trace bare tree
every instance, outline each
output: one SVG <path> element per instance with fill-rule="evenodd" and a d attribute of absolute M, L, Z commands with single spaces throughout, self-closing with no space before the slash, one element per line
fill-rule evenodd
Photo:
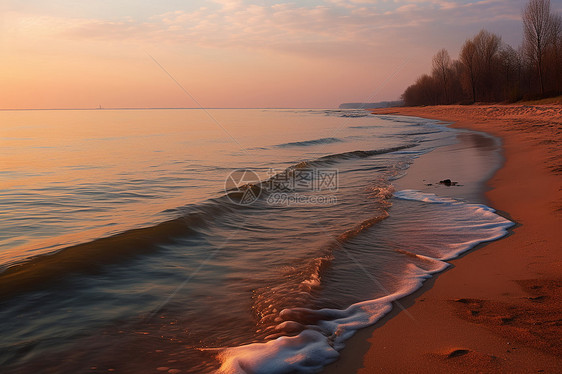
<path fill-rule="evenodd" d="M 550 12 L 550 0 L 530 0 L 524 9 L 522 14 L 524 30 L 524 42 L 528 58 L 535 64 L 539 79 L 541 94 L 544 95 L 544 68 L 543 63 L 545 50 L 548 45 L 552 43 L 555 37 L 553 24 L 554 18 Z"/>
<path fill-rule="evenodd" d="M 440 83 L 442 87 L 443 93 L 443 104 L 449 104 L 450 100 L 448 91 L 449 79 L 451 67 L 451 59 L 447 50 L 442 48 L 433 58 L 432 65 L 433 63 L 433 75 Z"/>
<path fill-rule="evenodd" d="M 492 62 L 498 52 L 501 45 L 501 37 L 495 34 L 490 33 L 486 30 L 481 30 L 474 38 L 474 42 L 476 46 L 479 59 L 480 59 L 480 64 L 486 66 L 491 66 Z"/>
<path fill-rule="evenodd" d="M 451 64 L 451 71 L 449 89 L 450 102 L 462 102 L 466 101 L 466 96 L 463 89 L 462 80 L 464 70 L 464 66 L 462 62 L 458 60 L 453 60 Z"/>
<path fill-rule="evenodd" d="M 558 94 L 562 93 L 562 16 L 559 14 L 552 15 L 551 23 L 552 22 L 552 56 L 554 67 L 553 66 L 555 81 L 555 87 Z"/>
<path fill-rule="evenodd" d="M 438 104 L 439 88 L 439 82 L 436 81 L 434 77 L 424 74 L 418 78 L 414 84 L 408 87 L 402 95 L 405 105 L 411 106 L 428 105 L 434 105 Z"/>
<path fill-rule="evenodd" d="M 506 44 L 501 49 L 499 53 L 499 58 L 502 75 L 499 78 L 501 83 L 502 95 L 502 100 L 515 101 L 520 99 L 521 73 L 521 59 L 518 52 L 510 46 Z"/>
<path fill-rule="evenodd" d="M 486 30 L 482 30 L 472 39 L 476 49 L 475 57 L 476 59 L 476 70 L 478 78 L 477 89 L 481 94 L 480 100 L 484 100 L 488 101 L 497 100 L 497 85 L 500 66 L 499 58 L 499 54 L 501 43 L 501 37 Z"/>
<path fill-rule="evenodd" d="M 476 49 L 475 43 L 471 40 L 467 40 L 464 44 L 461 50 L 460 55 L 460 60 L 464 67 L 465 78 L 470 90 L 472 94 L 472 101 L 475 102 L 477 98 L 476 93 L 476 84 L 478 80 Z"/>
<path fill-rule="evenodd" d="M 522 12 L 524 31 L 524 40 L 522 45 L 516 50 L 508 45 L 502 43 L 501 37 L 483 29 L 471 39 L 467 39 L 462 47 L 457 60 L 451 60 L 447 50 L 442 49 L 433 57 L 432 74 L 419 77 L 417 81 L 406 89 L 403 95 L 406 105 L 429 105 L 458 102 L 497 101 L 514 101 L 527 98 L 531 98 L 539 92 L 543 96 L 547 94 L 562 93 L 562 15 L 551 12 L 550 0 L 529 0 Z"/>

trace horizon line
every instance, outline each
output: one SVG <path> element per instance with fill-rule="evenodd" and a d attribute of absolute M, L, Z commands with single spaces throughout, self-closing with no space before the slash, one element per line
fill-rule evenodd
<path fill-rule="evenodd" d="M 80 111 L 115 110 L 171 110 L 194 109 L 198 110 L 209 109 L 338 109 L 338 107 L 207 107 L 203 108 L 197 107 L 113 107 L 101 108 L 93 107 L 91 108 L 0 108 L 0 111 L 58 111 L 56 110 L 64 111 L 68 111 L 75 110 Z"/>

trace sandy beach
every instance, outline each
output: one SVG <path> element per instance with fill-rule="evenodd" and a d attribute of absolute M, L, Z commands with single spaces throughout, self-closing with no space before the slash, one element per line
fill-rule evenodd
<path fill-rule="evenodd" d="M 474 372 L 491 373 L 556 373 L 562 371 L 562 256 L 561 252 L 562 194 L 562 107 L 558 105 L 478 105 L 474 106 L 449 106 L 379 109 L 373 113 L 413 116 L 453 122 L 452 127 L 469 129 L 489 133 L 502 139 L 505 163 L 488 182 L 485 196 L 488 204 L 516 223 L 510 235 L 500 240 L 479 246 L 454 261 L 448 270 L 430 280 L 417 292 L 399 301 L 406 310 L 396 307 L 373 327 L 361 331 L 350 340 L 340 359 L 326 369 L 326 373 L 429 373 Z M 416 161 L 411 169 L 413 176 L 423 175 L 423 166 Z"/>

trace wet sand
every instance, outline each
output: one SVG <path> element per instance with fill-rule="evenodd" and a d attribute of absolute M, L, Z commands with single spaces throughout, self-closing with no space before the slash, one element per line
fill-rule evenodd
<path fill-rule="evenodd" d="M 509 236 L 497 241 L 479 246 L 453 261 L 449 269 L 426 282 L 422 289 L 399 301 L 405 310 L 395 305 L 392 312 L 372 327 L 359 332 L 347 343 L 340 360 L 326 368 L 325 373 L 475 373 L 527 373 L 536 372 L 555 373 L 562 372 L 562 180 L 562 107 L 558 105 L 492 105 L 488 106 L 456 106 L 379 109 L 374 114 L 396 114 L 436 119 L 455 123 L 451 126 L 489 133 L 502 139 L 504 164 L 486 184 L 485 202 L 516 223 Z M 452 178 L 469 172 L 471 163 L 488 161 L 474 157 L 458 166 L 450 156 L 455 149 L 455 145 L 429 153 L 415 162 L 404 180 L 398 181 L 397 185 L 418 185 L 420 189 L 440 194 L 454 194 L 455 190 L 433 185 L 440 175 Z M 486 146 L 483 138 L 473 140 L 475 147 Z M 458 144 L 470 144 L 470 139 Z"/>

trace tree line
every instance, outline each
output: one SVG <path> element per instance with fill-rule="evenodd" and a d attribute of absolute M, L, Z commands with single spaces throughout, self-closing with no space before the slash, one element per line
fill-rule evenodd
<path fill-rule="evenodd" d="M 452 104 L 457 103 L 466 104 L 478 102 L 514 102 L 519 100 L 553 96 L 562 94 L 562 16 L 551 11 L 550 0 L 530 0 L 522 10 L 523 31 L 523 43 L 517 50 L 502 41 L 500 36 L 483 30 L 463 44 L 457 60 L 452 60 L 447 50 L 442 48 L 432 59 L 432 74 L 425 74 L 418 78 L 414 84 L 408 87 L 402 95 L 402 99 L 407 106 Z"/>

